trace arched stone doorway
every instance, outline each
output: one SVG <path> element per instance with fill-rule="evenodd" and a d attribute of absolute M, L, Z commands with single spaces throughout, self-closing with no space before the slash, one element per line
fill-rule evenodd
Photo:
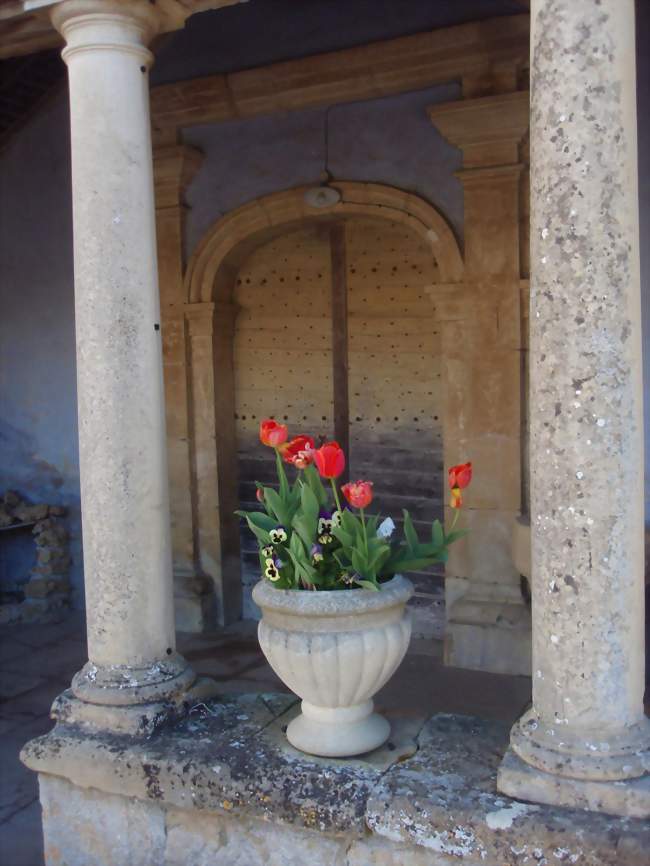
<path fill-rule="evenodd" d="M 273 414 L 286 417 L 294 429 L 350 440 L 351 473 L 376 478 L 381 512 L 398 512 L 415 495 L 416 517 L 442 514 L 441 488 L 443 407 L 440 335 L 431 298 L 437 284 L 455 284 L 462 280 L 462 261 L 455 238 L 442 216 L 426 202 L 404 191 L 376 184 L 336 183 L 342 199 L 331 208 L 315 209 L 306 205 L 302 188 L 259 199 L 219 220 L 205 236 L 189 264 L 186 276 L 191 428 L 193 444 L 194 517 L 200 566 L 215 581 L 221 621 L 232 619 L 241 609 L 243 588 L 254 580 L 253 562 L 239 556 L 239 532 L 233 509 L 251 497 L 252 480 L 265 472 L 255 435 L 260 418 Z M 338 346 L 342 328 L 347 331 L 344 347 Z M 253 613 L 245 601 L 244 615 Z"/>

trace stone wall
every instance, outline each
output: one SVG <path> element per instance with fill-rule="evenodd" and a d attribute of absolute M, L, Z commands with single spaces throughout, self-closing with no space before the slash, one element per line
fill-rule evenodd
<path fill-rule="evenodd" d="M 197 705 L 188 718 L 144 741 L 59 724 L 51 734 L 28 743 L 21 758 L 39 774 L 47 866 L 310 866 L 521 866 L 640 866 L 647 861 L 650 832 L 647 821 L 582 811 L 583 801 L 571 809 L 534 805 L 502 797 L 496 790 L 497 766 L 508 738 L 508 724 L 440 713 L 428 720 L 393 715 L 390 745 L 355 759 L 321 759 L 299 753 L 287 744 L 283 731 L 297 710 L 290 696 L 243 696 Z"/>
<path fill-rule="evenodd" d="M 29 504 L 13 491 L 7 491 L 0 502 L 0 541 L 4 575 L 0 587 L 3 601 L 0 605 L 0 624 L 19 622 L 58 622 L 70 607 L 71 588 L 69 573 L 71 561 L 69 554 L 69 536 L 64 520 L 66 509 L 62 506 L 43 503 Z M 10 544 L 13 533 L 22 530 L 30 531 L 35 549 L 32 553 L 35 562 L 27 579 L 21 579 L 22 575 L 15 562 L 7 561 L 6 550 Z"/>

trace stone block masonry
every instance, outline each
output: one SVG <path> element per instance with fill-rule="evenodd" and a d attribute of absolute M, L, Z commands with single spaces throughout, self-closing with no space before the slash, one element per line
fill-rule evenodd
<path fill-rule="evenodd" d="M 29 767 L 39 772 L 47 866 L 255 866 L 451 866 L 460 862 L 490 866 L 641 866 L 649 861 L 650 827 L 646 821 L 524 803 L 500 796 L 496 790 L 497 767 L 509 736 L 506 724 L 441 713 L 427 720 L 393 716 L 389 746 L 356 760 L 319 759 L 303 755 L 289 746 L 282 731 L 298 709 L 291 695 L 245 695 L 197 704 L 186 718 L 142 740 L 60 724 L 51 733 L 26 745 L 22 758 Z"/>
<path fill-rule="evenodd" d="M 16 600 L 0 604 L 0 624 L 23 622 L 58 622 L 70 607 L 71 586 L 69 580 L 70 559 L 67 529 L 64 522 L 66 511 L 64 507 L 45 503 L 29 504 L 13 491 L 7 491 L 0 502 L 0 531 L 3 539 L 13 530 L 30 530 L 36 546 L 36 562 L 26 582 L 11 584 Z"/>

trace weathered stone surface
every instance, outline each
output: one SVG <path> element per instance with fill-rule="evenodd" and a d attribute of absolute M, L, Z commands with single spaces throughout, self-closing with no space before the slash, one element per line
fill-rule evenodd
<path fill-rule="evenodd" d="M 583 866 L 645 866 L 650 845 L 650 826 L 640 820 L 612 818 L 589 812 L 531 805 L 500 796 L 496 790 L 496 770 L 507 743 L 507 725 L 463 716 L 437 715 L 419 732 L 419 752 L 407 760 L 396 735 L 392 766 L 388 749 L 354 760 L 308 758 L 289 747 L 279 733 L 290 717 L 294 698 L 287 695 L 249 695 L 198 704 L 186 719 L 145 740 L 87 731 L 60 723 L 51 734 L 31 742 L 22 753 L 26 764 L 63 786 L 62 775 L 81 791 L 75 798 L 57 798 L 59 814 L 45 806 L 46 838 L 62 838 L 47 830 L 48 821 L 75 828 L 85 820 L 94 824 L 86 833 L 103 833 L 98 816 L 107 808 L 106 826 L 115 833 L 117 824 L 137 809 L 154 851 L 160 819 L 164 820 L 167 839 L 164 857 L 142 861 L 142 866 L 204 866 L 256 866 L 260 864 L 324 864 L 337 866 L 452 866 L 461 859 L 472 866 L 549 866 L 562 863 Z M 50 863 L 85 864 L 105 861 L 83 860 L 75 847 L 80 844 L 76 837 L 71 841 L 73 856 Z M 65 817 L 68 801 L 80 814 Z M 404 732 L 417 733 L 406 721 Z"/>
<path fill-rule="evenodd" d="M 634 1 L 624 0 L 533 0 L 531 7 L 531 203 L 530 433 L 533 629 L 533 706 L 511 730 L 513 752 L 541 773 L 537 784 L 531 774 L 510 774 L 506 792 L 533 799 L 543 790 L 545 802 L 554 789 L 560 805 L 569 785 L 549 782 L 548 775 L 612 785 L 610 796 L 581 795 L 580 802 L 589 808 L 622 808 L 617 782 L 650 775 L 650 721 L 644 716 L 644 547 L 642 379 L 636 124 Z M 633 814 L 650 817 L 650 799 L 643 808 L 638 798 Z"/>
<path fill-rule="evenodd" d="M 265 734 L 264 729 L 296 699 L 292 696 L 274 696 L 271 702 L 263 696 L 243 696 L 198 704 L 185 720 L 142 741 L 59 724 L 51 734 L 28 743 L 23 752 L 23 762 L 36 771 L 65 776 L 76 784 L 145 799 L 180 808 L 203 809 L 241 817 L 275 821 L 324 832 L 362 836 L 365 832 L 365 809 L 368 792 L 385 769 L 362 761 L 333 760 L 325 762 L 301 754 Z"/>
<path fill-rule="evenodd" d="M 165 831 L 164 811 L 158 805 L 77 786 L 60 777 L 41 775 L 39 779 L 41 804 L 43 812 L 45 859 L 48 866 L 145 866 L 164 865 Z"/>
<path fill-rule="evenodd" d="M 164 862 L 165 866 L 279 866 L 346 866 L 346 840 L 267 822 L 197 813 L 189 814 L 185 811 L 171 810 L 167 813 L 167 843 Z"/>
<path fill-rule="evenodd" d="M 516 866 L 526 863 L 534 864 L 577 863 L 581 866 L 641 866 L 638 851 L 650 851 L 650 825 L 640 820 L 615 818 L 572 809 L 560 809 L 528 804 L 500 796 L 495 789 L 497 768 L 508 739 L 507 726 L 470 717 L 439 714 L 426 723 L 419 737 L 420 749 L 414 758 L 391 769 L 375 788 L 369 798 L 367 813 L 368 825 L 374 833 L 396 842 L 415 844 L 455 862 L 462 858 L 470 862 Z"/>

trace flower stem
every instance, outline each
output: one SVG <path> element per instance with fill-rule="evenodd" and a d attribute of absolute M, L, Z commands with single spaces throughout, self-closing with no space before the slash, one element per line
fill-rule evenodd
<path fill-rule="evenodd" d="M 289 491 L 289 485 L 283 463 L 282 457 L 279 449 L 275 447 L 277 473 L 278 475 L 280 491 L 280 496 L 285 503 L 287 499 Z"/>
<path fill-rule="evenodd" d="M 454 517 L 448 534 L 450 535 L 453 532 L 457 522 L 460 510 L 458 507 L 457 509 L 455 509 Z"/>
<path fill-rule="evenodd" d="M 330 481 L 332 488 L 336 505 L 339 512 L 343 511 L 342 510 L 338 493 L 334 479 L 330 477 Z"/>
<path fill-rule="evenodd" d="M 364 510 L 362 507 L 360 510 L 360 515 L 362 524 L 364 541 L 364 545 L 366 556 L 366 561 L 368 558 L 368 543 L 366 522 L 365 517 Z"/>

